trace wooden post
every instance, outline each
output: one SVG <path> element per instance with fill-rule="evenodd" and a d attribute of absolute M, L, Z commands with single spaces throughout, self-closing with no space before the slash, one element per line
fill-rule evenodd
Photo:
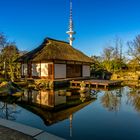
<path fill-rule="evenodd" d="M 21 64 L 21 77 L 24 77 L 24 65 L 22 61 Z"/>
<path fill-rule="evenodd" d="M 32 76 L 32 61 L 30 64 L 30 79 Z"/>
<path fill-rule="evenodd" d="M 98 84 L 96 84 L 96 88 L 98 88 Z"/>
<path fill-rule="evenodd" d="M 48 64 L 48 79 L 50 80 L 54 80 L 54 63 L 52 64 Z"/>
<path fill-rule="evenodd" d="M 40 79 L 41 77 L 41 60 L 40 62 Z"/>
<path fill-rule="evenodd" d="M 55 78 L 55 73 L 54 62 L 52 65 L 52 80 L 56 79 Z"/>

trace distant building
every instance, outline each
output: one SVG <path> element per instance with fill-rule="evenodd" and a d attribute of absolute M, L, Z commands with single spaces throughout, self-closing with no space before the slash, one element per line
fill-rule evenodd
<path fill-rule="evenodd" d="M 50 38 L 46 38 L 42 44 L 40 46 L 24 55 L 20 57 L 17 61 L 21 63 L 21 73 L 22 77 L 34 78 L 38 78 L 51 80 L 62 79 L 70 78 L 83 77 L 90 77 L 90 65 L 94 62 L 90 58 L 80 51 L 72 47 L 69 43 L 57 40 L 52 39 Z"/>

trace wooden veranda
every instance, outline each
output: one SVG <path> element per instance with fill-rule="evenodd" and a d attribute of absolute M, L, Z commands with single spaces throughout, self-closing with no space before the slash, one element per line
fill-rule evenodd
<path fill-rule="evenodd" d="M 95 88 L 99 89 L 97 88 L 102 88 L 106 89 L 110 87 L 114 87 L 121 86 L 122 81 L 107 80 L 73 80 L 71 81 L 70 82 L 70 87 L 73 88 L 81 88 L 82 84 L 86 85 L 85 86 L 85 87 L 94 88 L 95 90 Z"/>

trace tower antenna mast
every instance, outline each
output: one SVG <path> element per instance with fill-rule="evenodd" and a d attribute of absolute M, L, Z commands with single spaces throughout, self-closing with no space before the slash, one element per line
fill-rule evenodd
<path fill-rule="evenodd" d="M 68 40 L 69 38 L 69 43 L 72 47 L 73 43 L 73 42 L 75 38 L 74 39 L 73 34 L 77 33 L 74 31 L 73 30 L 74 26 L 73 28 L 73 19 L 72 15 L 73 17 L 72 12 L 73 12 L 72 5 L 72 0 L 70 0 L 70 12 L 69 25 L 69 31 L 66 32 L 69 36 Z"/>

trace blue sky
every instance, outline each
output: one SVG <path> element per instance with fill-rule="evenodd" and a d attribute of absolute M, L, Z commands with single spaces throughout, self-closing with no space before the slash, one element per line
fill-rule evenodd
<path fill-rule="evenodd" d="M 123 39 L 124 45 L 124 51 L 126 48 L 126 41 L 133 40 L 136 35 L 140 33 L 140 0 L 73 0 L 73 12 L 74 26 L 76 33 L 75 37 L 76 39 L 73 44 L 74 47 L 83 51 L 88 55 L 100 55 L 104 47 L 108 44 L 113 42 L 116 35 Z M 24 50 L 31 50 L 36 47 L 42 42 L 45 37 L 50 37 L 61 40 L 68 41 L 66 31 L 68 30 L 69 10 L 69 0 L 0 0 L 0 32 L 4 32 L 9 40 L 15 41 L 19 49 Z"/>

